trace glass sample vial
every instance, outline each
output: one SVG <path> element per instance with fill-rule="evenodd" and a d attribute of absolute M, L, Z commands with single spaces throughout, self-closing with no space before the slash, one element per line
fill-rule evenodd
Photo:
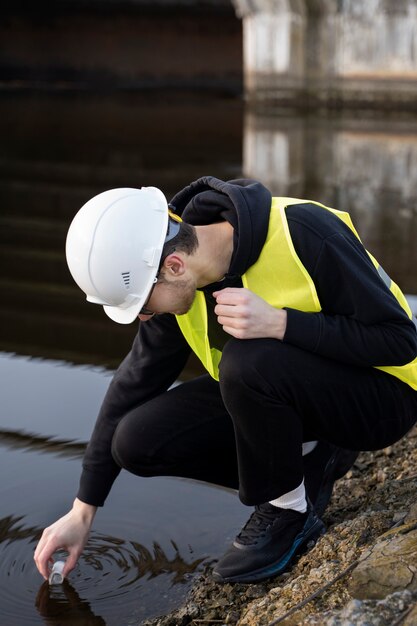
<path fill-rule="evenodd" d="M 64 561 L 56 561 L 53 566 L 49 577 L 49 583 L 50 585 L 57 584 L 62 584 L 64 580 L 64 577 L 62 573 L 63 569 L 64 569 L 65 563 Z"/>

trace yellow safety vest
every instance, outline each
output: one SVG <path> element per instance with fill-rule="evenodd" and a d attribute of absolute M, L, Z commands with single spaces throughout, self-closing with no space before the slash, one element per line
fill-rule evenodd
<path fill-rule="evenodd" d="M 265 244 L 256 263 L 249 268 L 242 277 L 243 286 L 252 291 L 276 308 L 291 308 L 306 312 L 321 312 L 321 306 L 314 283 L 295 251 L 289 230 L 285 212 L 285 208 L 290 205 L 311 202 L 294 198 L 276 197 L 272 201 L 268 232 Z M 190 312 L 176 317 L 181 330 L 188 343 L 213 378 L 219 380 L 219 364 L 222 352 L 210 346 L 208 332 L 207 308 L 204 294 L 198 290 Z M 398 378 L 417 390 L 417 358 L 403 366 L 382 366 L 378 368 Z M 371 259 L 378 272 L 411 320 L 412 312 L 401 290 L 387 275 L 374 257 L 368 252 Z M 343 221 L 354 233 L 359 238 L 348 213 L 332 209 L 319 203 L 314 202 L 318 205 L 330 211 Z M 277 279 L 276 268 L 280 268 L 279 280 Z"/>

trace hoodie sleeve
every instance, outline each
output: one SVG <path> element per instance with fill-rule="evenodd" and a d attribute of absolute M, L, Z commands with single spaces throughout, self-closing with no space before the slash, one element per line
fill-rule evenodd
<path fill-rule="evenodd" d="M 89 443 L 83 461 L 83 469 L 80 480 L 80 487 L 77 496 L 82 501 L 95 506 L 102 506 L 120 469 L 113 459 L 111 452 L 112 438 L 119 422 L 128 411 L 167 390 L 172 383 L 177 379 L 184 367 L 190 352 L 188 345 L 182 335 L 174 316 L 167 314 L 156 316 L 152 319 L 139 325 L 139 330 L 131 350 L 117 370 L 111 382 L 103 402 Z"/>
<path fill-rule="evenodd" d="M 344 224 L 330 234 L 326 231 L 321 237 L 300 221 L 294 220 L 290 229 L 298 255 L 314 281 L 322 308 L 320 313 L 307 313 L 287 308 L 287 326 L 284 341 L 328 358 L 359 366 L 378 366 L 403 365 L 414 359 L 417 354 L 417 335 L 415 326 L 378 274 L 361 243 Z"/>

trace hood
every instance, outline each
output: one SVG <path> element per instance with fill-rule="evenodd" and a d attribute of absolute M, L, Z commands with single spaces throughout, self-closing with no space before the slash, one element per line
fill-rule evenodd
<path fill-rule="evenodd" d="M 205 176 L 193 182 L 175 195 L 170 202 L 170 206 L 174 212 L 181 216 L 183 220 L 196 226 L 205 225 L 223 220 L 227 220 L 234 227 L 234 248 L 231 265 L 227 276 L 232 277 L 241 276 L 258 258 L 264 244 L 267 235 L 271 203 L 271 192 L 258 181 L 247 179 L 230 180 L 226 182 L 211 176 Z"/>

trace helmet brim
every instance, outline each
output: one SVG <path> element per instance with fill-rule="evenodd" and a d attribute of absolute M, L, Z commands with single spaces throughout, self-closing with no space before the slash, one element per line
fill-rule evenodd
<path fill-rule="evenodd" d="M 129 324 L 133 322 L 137 319 L 142 306 L 142 302 L 137 302 L 126 308 L 122 308 L 114 306 L 104 305 L 103 308 L 107 316 L 114 321 L 121 324 Z"/>

